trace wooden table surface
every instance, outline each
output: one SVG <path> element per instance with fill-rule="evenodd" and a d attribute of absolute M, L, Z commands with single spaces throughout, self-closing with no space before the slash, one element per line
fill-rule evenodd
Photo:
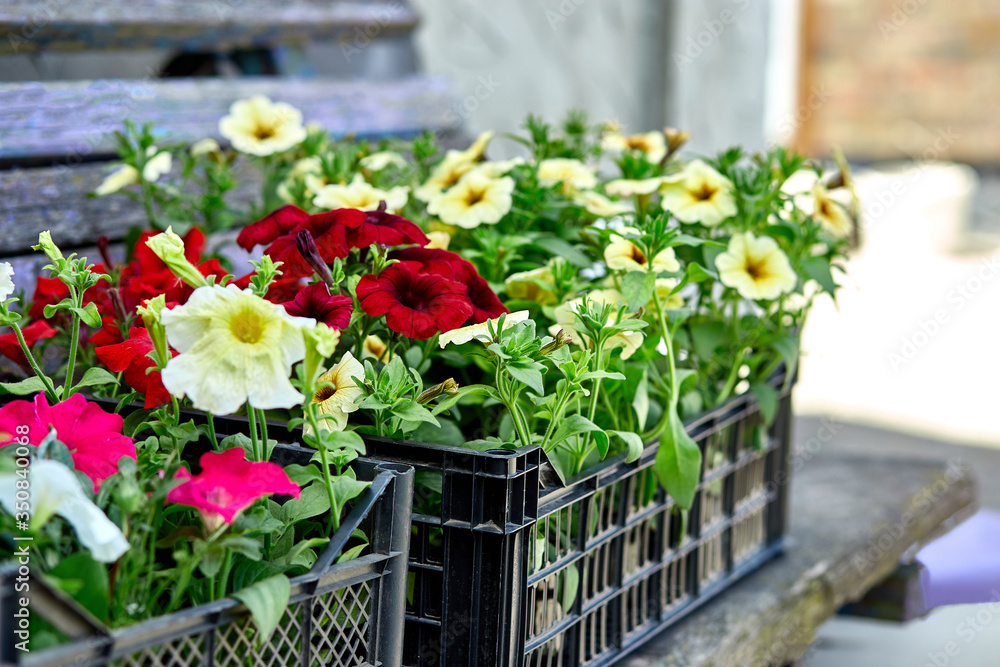
<path fill-rule="evenodd" d="M 770 563 L 654 639 L 618 663 L 627 667 L 781 665 L 796 661 L 805 653 L 816 629 L 843 604 L 857 599 L 896 569 L 901 559 L 913 557 L 918 547 L 970 516 L 975 504 L 975 485 L 968 457 L 955 454 L 967 448 L 937 449 L 939 459 L 932 458 L 926 446 L 918 452 L 899 447 L 881 447 L 877 437 L 871 447 L 859 448 L 836 437 L 843 425 L 813 420 L 798 420 L 792 464 L 791 523 L 785 555 Z"/>

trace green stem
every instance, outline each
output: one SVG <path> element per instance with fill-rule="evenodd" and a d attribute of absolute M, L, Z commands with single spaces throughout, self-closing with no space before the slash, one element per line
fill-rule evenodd
<path fill-rule="evenodd" d="M 209 429 L 209 435 L 213 446 L 213 450 L 218 451 L 219 449 L 219 442 L 218 442 L 216 430 L 214 422 L 214 415 L 209 412 L 206 413 Z"/>
<path fill-rule="evenodd" d="M 221 571 L 216 582 L 216 588 L 213 595 L 213 600 L 220 599 L 225 597 L 232 565 L 232 552 L 227 550 Z"/>
<path fill-rule="evenodd" d="M 592 422 L 596 414 L 597 403 L 600 392 L 601 384 L 601 377 L 595 377 L 593 381 L 593 386 L 588 415 L 588 419 Z M 603 341 L 599 340 L 596 346 L 595 367 L 595 371 L 599 372 L 603 370 L 602 358 L 603 356 Z"/>
<path fill-rule="evenodd" d="M 679 400 L 679 388 L 678 386 L 671 332 L 667 324 L 667 320 L 659 296 L 655 290 L 653 294 L 656 310 L 667 352 L 668 367 L 670 378 L 670 396 L 669 398 L 671 410 L 676 410 Z M 665 414 L 670 414 L 665 411 Z"/>
<path fill-rule="evenodd" d="M 320 435 L 318 421 L 315 414 L 315 404 L 311 403 L 306 406 L 306 413 L 314 433 L 320 454 L 322 466 L 322 471 L 330 505 L 330 512 L 331 532 L 335 532 L 339 527 L 339 516 L 335 516 L 335 509 L 336 505 L 330 473 L 326 447 L 323 443 Z"/>
<path fill-rule="evenodd" d="M 62 400 L 68 400 L 72 386 L 76 360 L 79 343 L 80 319 L 79 315 L 73 313 L 72 320 L 70 344 L 67 366 L 66 376 Z M 78 296 L 74 287 L 70 286 L 71 294 L 74 304 L 78 307 L 82 307 L 82 294 Z"/>
<path fill-rule="evenodd" d="M 254 409 L 248 406 L 247 412 L 251 443 L 252 455 L 254 461 L 260 462 L 262 459 L 259 453 L 258 446 L 259 441 L 258 438 L 257 427 Z"/>
<path fill-rule="evenodd" d="M 549 451 L 548 445 L 555 430 L 555 426 L 557 421 L 561 420 L 563 414 L 566 406 L 574 392 L 567 392 L 560 400 L 555 409 L 550 420 L 544 437 L 541 445 L 543 450 Z"/>
<path fill-rule="evenodd" d="M 263 409 L 256 410 L 260 421 L 261 433 L 262 447 L 264 455 L 264 460 L 269 460 L 270 456 L 270 453 L 268 449 L 269 445 L 266 417 Z"/>
<path fill-rule="evenodd" d="M 42 382 L 49 399 L 54 403 L 58 400 L 56 391 L 51 381 L 42 371 L 30 350 L 23 336 L 21 329 L 18 324 L 15 322 L 11 324 L 20 346 L 33 371 Z"/>
<path fill-rule="evenodd" d="M 716 400 L 715 405 L 721 405 L 729 398 L 737 383 L 739 370 L 743 363 L 744 351 L 742 347 L 738 352 L 735 358 L 724 386 Z"/>

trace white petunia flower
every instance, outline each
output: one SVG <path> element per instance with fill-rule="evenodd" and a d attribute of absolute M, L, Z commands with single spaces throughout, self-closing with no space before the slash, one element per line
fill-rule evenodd
<path fill-rule="evenodd" d="M 661 206 L 679 220 L 688 223 L 699 223 L 706 226 L 714 226 L 737 213 L 736 203 L 732 193 L 733 185 L 727 178 L 701 160 L 693 160 L 680 173 L 664 178 L 661 190 Z"/>
<path fill-rule="evenodd" d="M 406 167 L 406 160 L 400 153 L 393 151 L 381 151 L 368 155 L 360 160 L 360 165 L 364 168 L 376 172 L 381 171 L 390 166 L 402 168 Z"/>
<path fill-rule="evenodd" d="M 402 209 L 407 203 L 410 189 L 406 186 L 397 186 L 387 191 L 376 188 L 366 182 L 360 174 L 356 174 L 349 185 L 332 184 L 320 186 L 313 201 L 314 205 L 325 210 L 333 210 L 343 208 L 348 208 L 369 211 L 377 210 L 381 201 L 386 201 L 386 210 L 395 213 Z M 307 183 L 312 190 L 313 183 L 307 178 Z"/>
<path fill-rule="evenodd" d="M 234 102 L 230 108 L 229 114 L 219 120 L 219 133 L 231 142 L 234 148 L 241 152 L 259 156 L 266 156 L 285 151 L 300 143 L 306 138 L 307 132 L 302 123 L 302 115 L 300 111 L 287 103 L 273 102 L 265 96 L 259 95 Z"/>
<path fill-rule="evenodd" d="M 89 499 L 73 471 L 64 464 L 54 460 L 36 459 L 31 462 L 29 467 L 31 531 L 37 531 L 54 515 L 59 515 L 72 526 L 80 542 L 97 562 L 112 563 L 129 549 L 129 544 L 121 530 Z M 17 506 L 15 482 L 20 479 L 14 471 L 0 472 L 0 504 L 13 515 Z"/>
<path fill-rule="evenodd" d="M 9 262 L 2 262 L 0 265 L 0 303 L 4 302 L 13 294 L 15 287 L 12 277 L 14 274 L 14 270 L 12 266 Z"/>
<path fill-rule="evenodd" d="M 333 387 L 321 387 L 313 399 L 313 403 L 319 403 L 319 415 L 333 415 L 334 419 L 321 419 L 318 426 L 332 430 L 343 431 L 347 424 L 347 415 L 357 410 L 359 406 L 356 400 L 362 394 L 362 390 L 354 381 L 354 377 L 362 381 L 365 376 L 364 366 L 350 352 L 346 352 L 340 361 L 319 377 L 319 382 L 330 382 Z"/>

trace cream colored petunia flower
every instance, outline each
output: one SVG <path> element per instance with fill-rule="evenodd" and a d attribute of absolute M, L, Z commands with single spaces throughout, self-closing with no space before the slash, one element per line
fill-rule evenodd
<path fill-rule="evenodd" d="M 508 213 L 512 205 L 512 195 L 515 185 L 514 179 L 507 177 L 492 179 L 481 173 L 471 172 L 464 177 L 453 187 L 437 196 L 428 203 L 427 212 L 438 217 L 442 222 L 468 229 L 476 228 L 481 224 L 495 224 Z"/>
<path fill-rule="evenodd" d="M 12 266 L 9 262 L 0 262 L 0 304 L 8 299 L 15 290 L 15 286 L 12 277 L 14 274 L 14 270 Z"/>
<path fill-rule="evenodd" d="M 387 344 L 379 337 L 375 335 L 367 335 L 362 345 L 361 355 L 361 359 L 371 358 L 377 361 L 383 361 L 388 349 Z"/>
<path fill-rule="evenodd" d="M 230 107 L 229 114 L 219 120 L 219 131 L 222 136 L 229 140 L 235 149 L 241 152 L 259 156 L 266 156 L 285 151 L 302 142 L 308 134 L 302 123 L 302 115 L 300 111 L 287 103 L 273 102 L 265 96 L 258 95 L 248 99 L 236 101 Z"/>
<path fill-rule="evenodd" d="M 655 282 L 655 287 L 656 295 L 659 297 L 661 306 L 665 309 L 677 309 L 683 307 L 684 300 L 679 293 L 672 293 L 674 288 L 678 285 L 676 280 L 668 278 L 658 278 Z M 655 304 L 652 298 L 647 306 L 647 310 L 655 308 Z"/>
<path fill-rule="evenodd" d="M 445 250 L 448 248 L 452 235 L 445 231 L 430 231 L 425 234 L 430 240 L 428 244 L 425 247 L 429 249 L 441 249 Z"/>
<path fill-rule="evenodd" d="M 665 178 L 661 191 L 661 206 L 680 221 L 690 223 L 699 223 L 706 226 L 713 226 L 736 214 L 737 210 L 735 200 L 732 194 L 733 184 L 713 168 L 700 160 L 693 160 L 679 173 Z"/>
<path fill-rule="evenodd" d="M 835 200 L 818 179 L 812 186 L 813 202 L 813 215 L 821 224 L 824 230 L 836 238 L 845 238 L 851 234 L 853 227 L 852 220 L 844 206 Z"/>
<path fill-rule="evenodd" d="M 376 172 L 381 171 L 392 165 L 403 169 L 406 165 L 406 160 L 400 153 L 393 151 L 380 151 L 366 156 L 360 160 L 360 165 L 364 168 Z"/>
<path fill-rule="evenodd" d="M 333 387 L 321 387 L 313 399 L 313 403 L 319 403 L 319 415 L 333 415 L 334 419 L 323 419 L 319 421 L 319 426 L 330 430 L 343 431 L 347 424 L 347 415 L 357 410 L 359 406 L 355 401 L 362 393 L 362 389 L 354 382 L 354 378 L 364 380 L 364 366 L 348 351 L 336 365 L 320 376 L 319 381 L 331 383 Z"/>
<path fill-rule="evenodd" d="M 552 260 L 544 266 L 531 270 L 515 273 L 508 276 L 505 282 L 507 295 L 511 299 L 519 299 L 532 301 L 540 305 L 551 305 L 557 303 L 556 294 L 540 285 L 535 281 L 541 281 L 551 284 L 555 283 L 552 268 Z"/>
<path fill-rule="evenodd" d="M 122 165 L 117 169 L 110 173 L 94 191 L 96 196 L 103 196 L 117 192 L 126 187 L 140 182 L 139 173 L 137 169 L 130 165 Z M 156 146 L 149 146 L 146 151 L 148 159 L 143 168 L 142 177 L 148 182 L 155 182 L 163 175 L 169 172 L 172 167 L 172 155 L 166 151 L 159 151 Z"/>
<path fill-rule="evenodd" d="M 320 156 L 310 156 L 296 161 L 284 180 L 277 188 L 277 194 L 283 201 L 290 202 L 294 201 L 291 188 L 301 181 L 305 184 L 305 195 L 307 199 L 312 199 L 318 190 L 328 183 L 322 175 L 322 162 Z"/>
<path fill-rule="evenodd" d="M 577 190 L 571 196 L 573 203 L 584 208 L 589 214 L 603 218 L 608 218 L 632 212 L 632 208 L 628 203 L 614 201 L 607 197 L 595 191 L 589 190 L 585 190 L 581 191 Z"/>
<path fill-rule="evenodd" d="M 656 164 L 660 163 L 667 154 L 667 147 L 665 135 L 659 131 L 655 131 L 639 134 L 626 135 L 619 132 L 611 131 L 605 133 L 602 137 L 601 145 L 605 150 L 612 151 L 637 150 L 641 151 L 648 162 Z"/>
<path fill-rule="evenodd" d="M 163 384 L 170 393 L 178 398 L 189 397 L 196 408 L 219 415 L 232 413 L 245 403 L 260 409 L 289 408 L 302 402 L 304 398 L 289 382 L 293 364 L 304 358 L 305 348 L 302 328 L 315 326 L 315 319 L 289 316 L 283 307 L 255 296 L 249 289 L 242 291 L 231 284 L 224 287 L 215 285 L 197 288 L 186 303 L 160 313 L 169 344 L 181 354 L 169 361 L 162 373 Z"/>
<path fill-rule="evenodd" d="M 572 339 L 574 343 L 581 345 L 590 345 L 589 338 L 582 332 L 574 328 L 577 322 L 578 313 L 583 304 L 584 299 L 602 305 L 614 305 L 625 302 L 620 292 L 614 289 L 601 289 L 589 292 L 585 295 L 566 302 L 556 307 L 554 313 L 556 324 L 550 326 L 549 331 L 552 336 L 556 336 L 559 330 L 573 331 Z M 606 343 L 608 351 L 618 347 L 622 347 L 621 358 L 626 361 L 642 344 L 645 335 L 640 331 L 625 331 L 612 336 Z M 617 317 L 617 313 L 612 313 L 610 323 Z"/>
<path fill-rule="evenodd" d="M 325 210 L 348 208 L 369 211 L 377 210 L 381 201 L 385 201 L 387 210 L 394 213 L 399 211 L 406 205 L 409 195 L 409 186 L 397 186 L 387 191 L 376 188 L 364 181 L 360 174 L 355 174 L 349 185 L 331 184 L 320 187 L 313 201 L 314 205 Z"/>
<path fill-rule="evenodd" d="M 473 144 L 466 151 L 449 150 L 442 161 L 433 169 L 430 176 L 426 182 L 414 191 L 414 196 L 421 201 L 429 202 L 444 191 L 457 184 L 460 179 L 482 161 L 487 147 L 495 134 L 495 131 L 488 131 L 479 135 Z"/>
<path fill-rule="evenodd" d="M 211 138 L 205 138 L 196 142 L 190 146 L 189 151 L 190 155 L 194 157 L 205 155 L 219 154 L 221 151 L 221 147 L 215 139 Z"/>
<path fill-rule="evenodd" d="M 497 178 L 506 174 L 515 167 L 526 163 L 522 157 L 516 157 L 511 159 L 503 161 L 487 161 L 479 163 L 472 169 L 491 178 Z"/>
<path fill-rule="evenodd" d="M 579 160 L 567 158 L 550 158 L 540 162 L 538 166 L 538 176 L 539 184 L 545 187 L 550 187 L 562 182 L 564 192 L 569 193 L 573 189 L 582 190 L 594 188 L 597 184 L 596 167 L 588 166 Z"/>
<path fill-rule="evenodd" d="M 663 180 L 661 177 L 651 178 L 638 180 L 634 179 L 619 179 L 611 181 L 605 184 L 605 191 L 610 195 L 628 197 L 636 195 L 649 195 L 657 191 L 662 186 Z"/>
<path fill-rule="evenodd" d="M 658 273 L 662 271 L 674 272 L 679 270 L 680 266 L 672 248 L 666 248 L 655 255 L 651 261 L 641 249 L 631 239 L 641 235 L 637 229 L 625 227 L 621 229 L 622 235 L 614 234 L 610 235 L 610 242 L 604 253 L 605 263 L 609 269 L 629 272 L 634 271 L 646 272 L 652 270 Z"/>
<path fill-rule="evenodd" d="M 723 284 L 737 289 L 741 296 L 750 299 L 774 299 L 794 289 L 797 283 L 797 277 L 787 257 L 773 238 L 765 236 L 756 238 L 750 231 L 732 236 L 727 250 L 716 257 L 715 264 Z"/>
<path fill-rule="evenodd" d="M 443 348 L 450 344 L 460 345 L 476 339 L 486 342 L 491 341 L 489 327 L 491 322 L 494 332 L 498 329 L 499 317 L 484 322 L 455 329 L 442 333 L 438 340 L 439 346 Z M 504 319 L 503 330 L 513 327 L 517 323 L 527 320 L 529 315 L 529 311 L 524 310 L 507 314 Z"/>

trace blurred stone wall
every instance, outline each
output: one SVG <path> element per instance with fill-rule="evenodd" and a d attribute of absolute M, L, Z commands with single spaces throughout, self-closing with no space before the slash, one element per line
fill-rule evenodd
<path fill-rule="evenodd" d="M 981 164 L 996 164 L 1000 156 L 1000 0 L 806 0 L 807 50 L 803 92 L 814 97 L 812 103 L 799 97 L 804 106 L 800 143 L 809 152 L 828 154 L 831 145 L 840 144 L 853 159 L 917 158 L 952 159 Z"/>

